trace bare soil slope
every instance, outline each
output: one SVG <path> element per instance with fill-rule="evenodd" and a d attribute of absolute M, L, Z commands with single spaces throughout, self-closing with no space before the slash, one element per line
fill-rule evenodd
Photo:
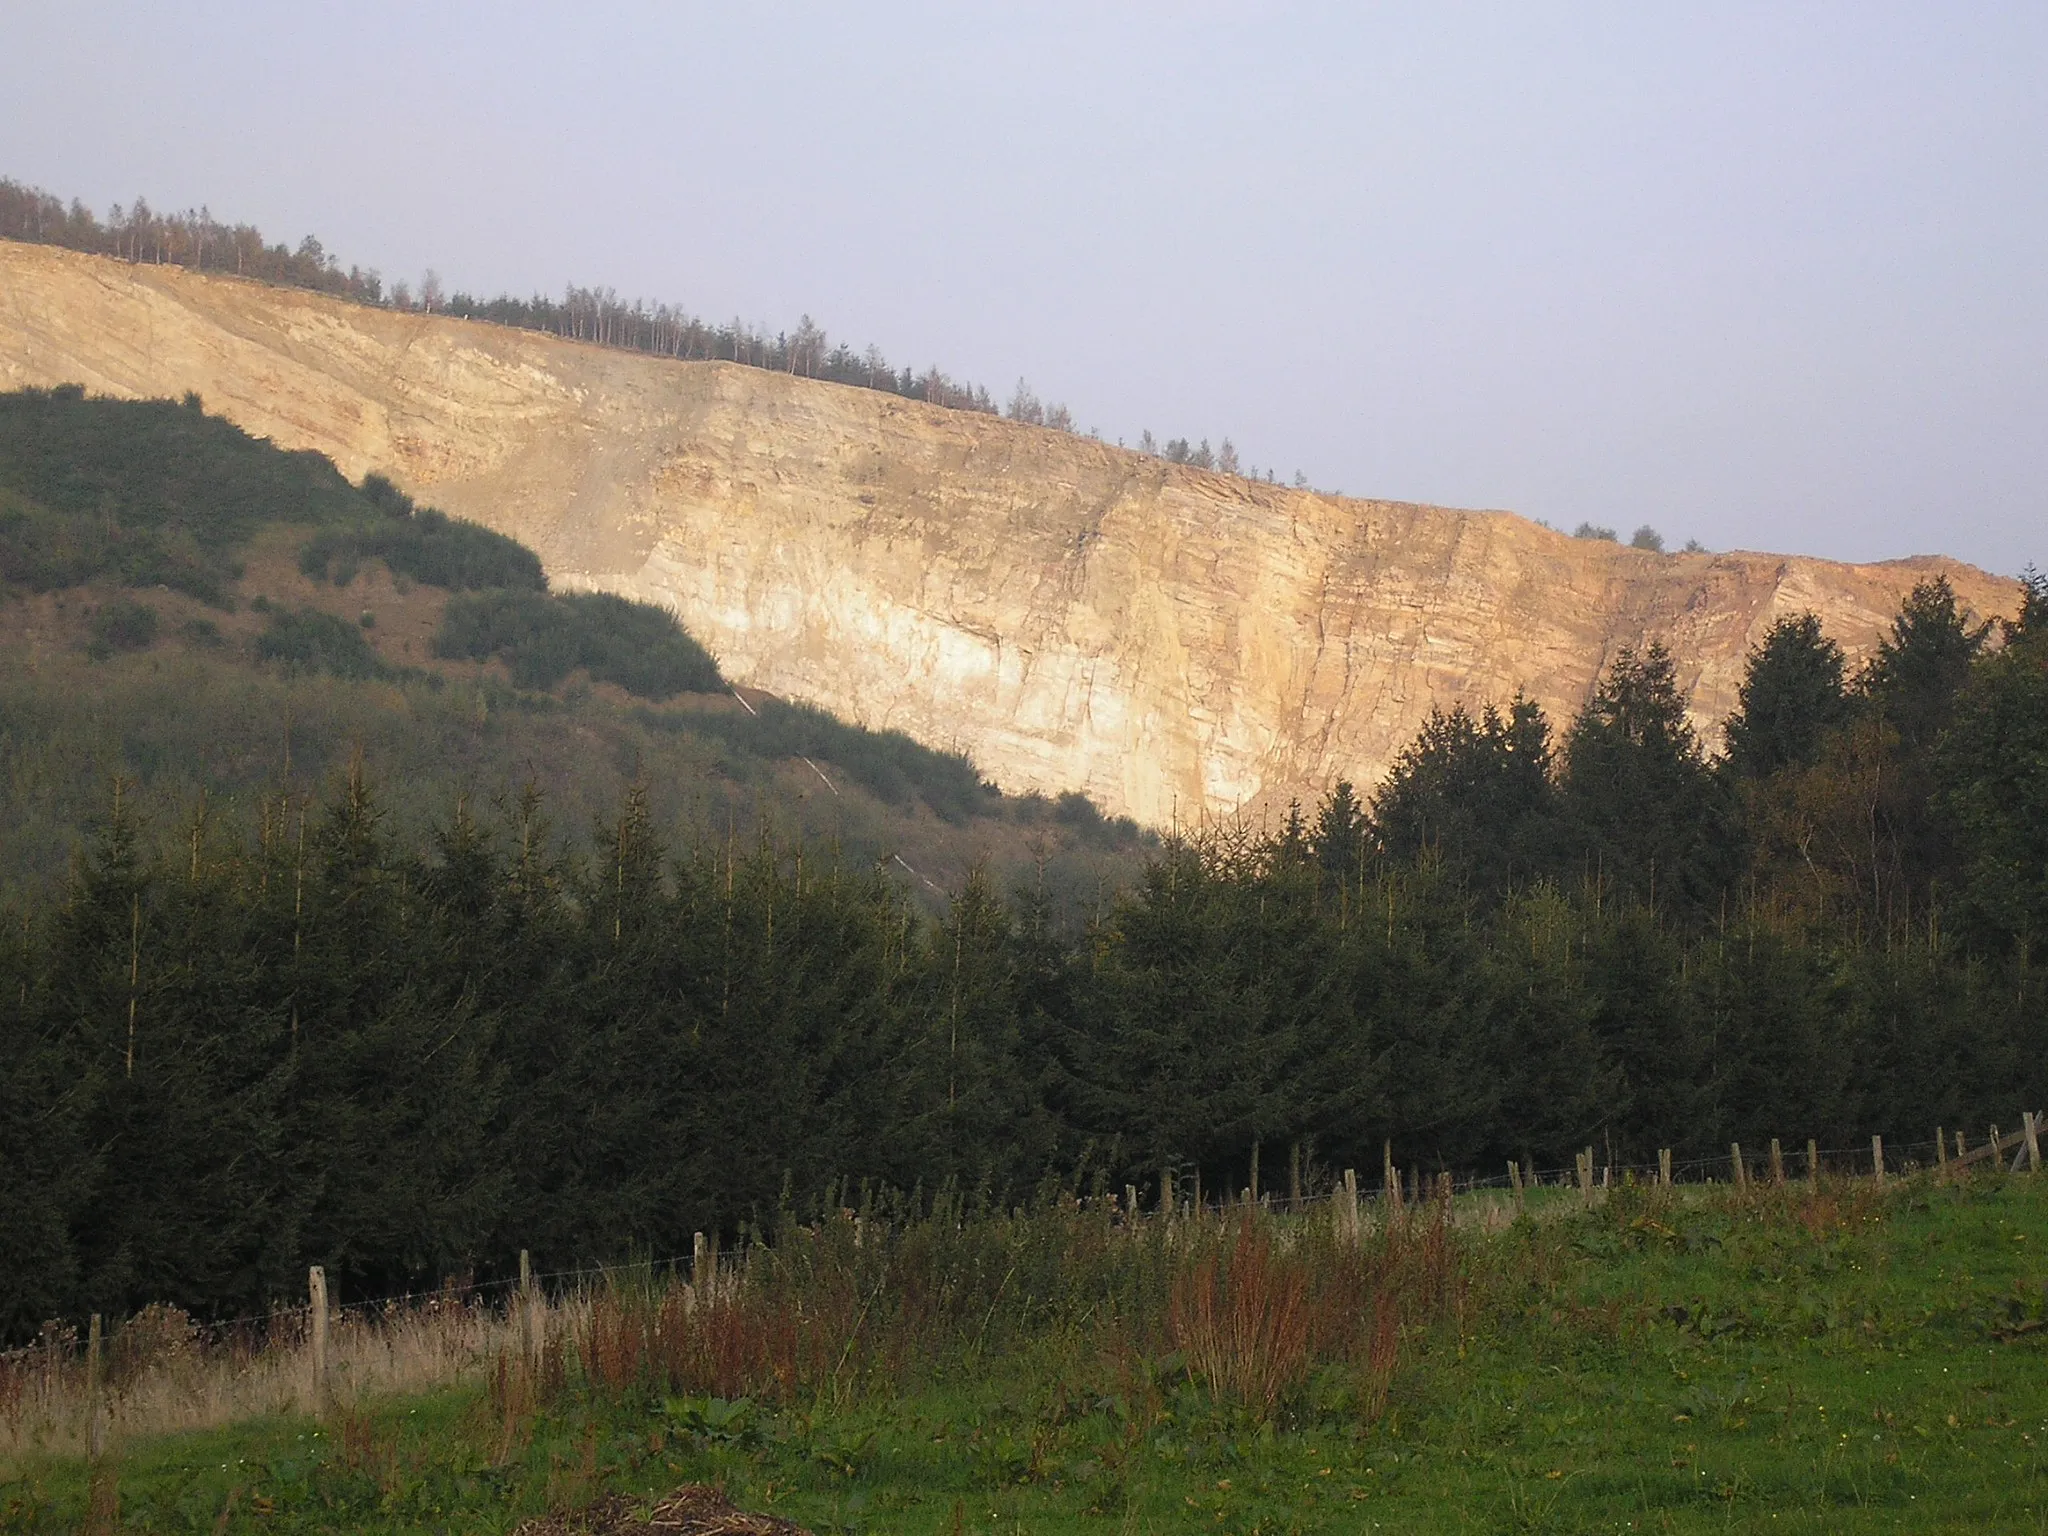
<path fill-rule="evenodd" d="M 1913 582 L 1941 572 L 1980 616 L 2011 611 L 2018 586 L 1941 557 L 1862 566 L 1764 554 L 1658 555 L 1562 536 L 1514 515 L 1329 497 L 1166 464 L 1081 437 L 731 365 L 664 361 L 471 322 L 374 310 L 295 290 L 0 241 L 0 388 L 73 382 L 113 395 L 203 394 L 208 407 L 285 446 L 326 452 L 351 476 L 381 469 L 421 499 L 516 536 L 538 550 L 557 586 L 598 588 L 668 604 L 736 680 L 969 753 L 1008 791 L 1083 789 L 1112 810 L 1153 822 L 1316 795 L 1341 776 L 1373 784 L 1436 704 L 1503 702 L 1521 687 L 1559 718 L 1577 709 L 1616 648 L 1661 638 L 1674 651 L 1699 724 L 1711 733 L 1733 704 L 1745 652 L 1778 615 L 1812 608 L 1855 658 L 1867 653 Z"/>

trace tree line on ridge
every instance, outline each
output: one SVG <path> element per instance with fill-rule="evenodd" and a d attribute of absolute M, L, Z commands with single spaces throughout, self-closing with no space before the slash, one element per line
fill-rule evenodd
<path fill-rule="evenodd" d="M 431 268 L 416 286 L 402 279 L 387 286 L 377 269 L 343 264 L 312 234 L 296 245 L 269 242 L 254 225 L 219 222 L 207 208 L 169 212 L 152 208 L 145 198 L 112 206 L 103 221 L 84 204 L 0 177 L 0 238 L 50 245 L 123 260 L 225 273 L 328 294 L 370 306 L 450 315 L 680 360 L 716 360 L 874 390 L 935 404 L 1078 434 L 1072 412 L 1063 404 L 1042 402 L 1021 378 L 1008 402 L 1000 405 L 985 386 L 953 378 L 934 365 L 922 371 L 892 364 L 875 344 L 859 349 L 833 339 L 807 314 L 793 330 L 771 330 L 737 319 L 709 322 L 670 302 L 620 298 L 613 288 L 568 285 L 559 300 L 543 295 L 481 297 L 447 289 Z M 1160 447 L 1147 430 L 1138 450 L 1182 464 L 1239 475 L 1236 451 L 1226 438 L 1219 454 L 1180 437 Z"/>

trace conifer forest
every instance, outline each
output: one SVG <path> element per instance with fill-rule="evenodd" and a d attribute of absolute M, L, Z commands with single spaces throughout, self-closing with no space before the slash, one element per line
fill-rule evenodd
<path fill-rule="evenodd" d="M 863 1190 L 1005 1211 L 1049 1187 L 1195 1191 L 1326 1187 L 1334 1170 L 1400 1165 L 1465 1174 L 1561 1165 L 1588 1144 L 1613 1161 L 1714 1155 L 1776 1136 L 1909 1142 L 2048 1100 L 2048 582 L 2031 577 L 2023 613 L 1998 627 L 1972 622 L 1940 580 L 1916 588 L 1873 658 L 1857 671 L 1810 616 L 1783 620 L 1754 651 L 1724 747 L 1695 735 L 1663 649 L 1621 653 L 1577 718 L 1553 722 L 1526 699 L 1436 715 L 1381 785 L 1349 786 L 1267 822 L 1184 829 L 1154 846 L 1135 879 L 1075 912 L 1026 879 L 974 875 L 943 904 L 920 904 L 886 865 L 767 829 L 667 838 L 632 785 L 587 836 L 569 836 L 538 789 L 499 802 L 455 795 L 425 836 L 400 830 L 373 753 L 311 784 L 281 780 L 234 816 L 197 800 L 179 825 L 141 820 L 117 775 L 68 875 L 0 920 L 0 1334 L 23 1340 L 46 1318 L 171 1303 L 208 1318 L 253 1313 L 300 1292 L 311 1261 L 354 1296 L 501 1272 L 522 1249 L 547 1268 L 687 1253 L 693 1231 L 737 1234 L 856 1202 Z M 602 656 L 603 613 L 548 618 L 537 570 L 514 546 L 333 481 L 370 507 L 297 492 L 309 570 L 340 561 L 398 561 L 457 593 L 462 642 L 487 649 L 539 630 Z M 0 548 L 15 584 L 166 577 L 217 597 L 235 581 L 232 528 L 81 543 L 65 472 L 14 458 Z M 672 624 L 673 690 L 717 672 Z M 104 506 L 105 474 L 72 500 Z M 21 410 L 85 407 L 42 395 Z M 164 403 L 163 420 L 210 420 Z"/>

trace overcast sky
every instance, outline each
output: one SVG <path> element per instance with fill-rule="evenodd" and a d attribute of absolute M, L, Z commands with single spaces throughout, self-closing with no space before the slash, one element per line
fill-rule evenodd
<path fill-rule="evenodd" d="M 1516 510 L 1560 524 L 1656 525 L 1670 540 L 1870 559 L 1941 550 L 2007 572 L 2048 553 L 2048 5 L 1651 5 L 723 5 L 113 4 L 9 0 L 0 9 L 0 172 L 85 201 L 197 205 L 295 242 L 305 232 L 392 280 L 435 267 L 451 288 L 556 292 L 572 280 L 783 328 L 808 311 L 833 335 L 1008 392 L 1019 375 L 1108 438 L 1231 436 L 1246 461 L 1349 493 Z"/>

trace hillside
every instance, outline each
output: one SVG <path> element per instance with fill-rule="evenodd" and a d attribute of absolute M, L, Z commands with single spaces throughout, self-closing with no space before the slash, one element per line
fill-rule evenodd
<path fill-rule="evenodd" d="M 615 592 L 670 607 L 733 680 L 968 755 L 1004 790 L 1080 791 L 1147 822 L 1315 795 L 1341 776 L 1371 785 L 1436 705 L 1503 700 L 1523 687 L 1556 719 L 1571 716 L 1619 647 L 1659 637 L 1673 649 L 1696 723 L 1710 734 L 1732 706 L 1746 651 L 1778 616 L 1811 608 L 1859 661 L 1915 581 L 1939 572 L 1979 616 L 2013 611 L 2017 585 L 1941 558 L 1862 566 L 1750 553 L 1659 555 L 1564 536 L 1512 515 L 1338 498 L 1178 466 L 1070 434 L 732 365 L 660 360 L 472 322 L 362 307 L 314 293 L 0 242 L 0 385 L 79 384 L 114 395 L 202 394 L 210 408 L 285 447 L 319 449 L 351 477 L 384 472 L 412 494 L 529 544 L 558 588 Z"/>
<path fill-rule="evenodd" d="M 419 506 L 375 476 L 353 486 L 321 455 L 284 452 L 187 402 L 95 400 L 62 388 L 0 395 L 0 846 L 0 903 L 43 889 L 73 860 L 85 829 L 105 819 L 117 776 L 155 835 L 178 837 L 195 813 L 246 826 L 298 794 L 323 791 L 360 754 L 396 835 L 412 839 L 447 821 L 460 798 L 499 818 L 530 784 L 558 834 L 578 844 L 641 783 L 657 833 L 671 848 L 770 830 L 858 866 L 881 861 L 920 895 L 936 900 L 986 862 L 1004 883 L 1032 869 L 1058 899 L 1088 897 L 1141 846 L 1135 827 L 1109 824 L 1086 802 L 1004 797 L 982 783 L 971 762 L 750 690 L 735 691 L 667 611 L 600 594 L 550 594 L 536 557 L 516 541 Z"/>

